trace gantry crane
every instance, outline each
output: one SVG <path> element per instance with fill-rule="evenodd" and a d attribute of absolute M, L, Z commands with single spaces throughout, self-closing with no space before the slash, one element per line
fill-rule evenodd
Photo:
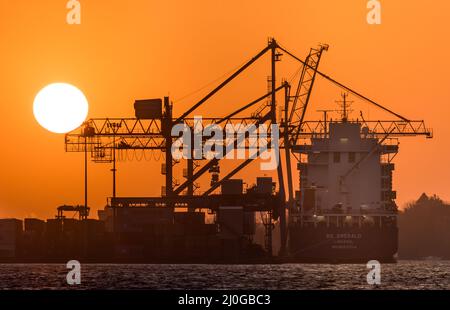
<path fill-rule="evenodd" d="M 322 45 L 312 49 L 304 61 L 277 43 L 276 39 L 270 39 L 267 46 L 186 111 L 176 118 L 172 113 L 172 105 L 168 97 L 164 97 L 163 112 L 160 117 L 148 119 L 138 118 L 92 118 L 85 122 L 81 128 L 65 135 L 66 152 L 89 152 L 94 162 L 113 163 L 113 189 L 109 204 L 113 207 L 128 206 L 165 206 L 170 207 L 183 206 L 191 209 L 202 208 L 216 209 L 222 202 L 244 204 L 249 210 L 270 212 L 272 220 L 266 225 L 272 227 L 272 221 L 279 219 L 281 235 L 281 253 L 285 252 L 287 241 L 286 205 L 289 211 L 293 211 L 295 202 L 291 166 L 293 151 L 305 140 L 321 134 L 326 134 L 327 126 L 326 120 L 309 121 L 305 118 L 316 76 L 321 77 L 349 93 L 395 116 L 396 120 L 386 121 L 362 121 L 374 137 L 423 135 L 430 138 L 432 134 L 422 121 L 412 121 L 392 111 L 319 71 L 318 68 L 323 52 L 328 50 L 328 45 Z M 191 158 L 186 160 L 185 176 L 186 180 L 180 184 L 174 180 L 174 166 L 180 162 L 173 158 L 171 150 L 174 142 L 179 136 L 172 136 L 171 130 L 175 124 L 182 124 L 193 130 L 195 125 L 195 120 L 191 115 L 196 110 L 253 64 L 267 53 L 270 53 L 270 88 L 268 92 L 223 117 L 203 117 L 203 126 L 232 124 L 253 125 L 253 131 L 246 135 L 235 137 L 232 142 L 248 149 L 250 135 L 255 134 L 260 126 L 264 126 L 277 125 L 279 141 L 272 141 L 272 135 L 268 134 L 266 149 L 275 151 L 281 160 L 280 150 L 284 149 L 287 172 L 284 173 L 281 162 L 277 168 L 278 182 L 278 194 L 267 197 L 248 192 L 246 196 L 225 198 L 215 193 L 216 189 L 255 160 L 254 156 L 236 164 L 220 178 L 220 158 L 195 160 Z M 116 151 L 153 150 L 164 153 L 165 162 L 162 169 L 165 179 L 165 185 L 162 197 L 117 197 L 115 180 L 116 176 Z M 281 61 L 282 52 L 301 63 L 301 73 L 293 96 L 291 92 L 291 84 L 284 81 L 277 84 L 276 73 L 276 63 Z M 194 194 L 195 182 L 207 173 L 212 173 L 212 180 L 202 194 Z M 277 94 L 283 93 L 284 101 L 281 105 L 284 110 L 284 118 L 278 123 L 276 118 L 277 104 Z M 286 175 L 288 186 L 288 198 L 286 202 L 284 187 Z M 261 102 L 268 99 L 270 104 Z M 224 146 L 225 154 L 229 151 Z M 260 149 L 256 155 L 260 155 Z"/>

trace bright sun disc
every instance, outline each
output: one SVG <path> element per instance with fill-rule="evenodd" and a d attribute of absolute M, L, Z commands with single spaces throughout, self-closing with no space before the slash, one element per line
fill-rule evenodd
<path fill-rule="evenodd" d="M 46 86 L 36 95 L 33 106 L 34 115 L 37 121 L 41 126 L 50 131 L 56 133 L 67 133 L 79 127 L 86 119 L 88 112 L 88 101 L 82 92 L 77 88 L 69 84 L 63 83 L 55 83 Z"/>

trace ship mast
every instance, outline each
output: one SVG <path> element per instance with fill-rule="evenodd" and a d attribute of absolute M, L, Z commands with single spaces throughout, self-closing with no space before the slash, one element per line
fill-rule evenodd
<path fill-rule="evenodd" d="M 349 108 L 353 102 L 354 101 L 349 101 L 347 100 L 348 96 L 348 93 L 345 92 L 341 94 L 342 100 L 335 102 L 338 103 L 340 105 L 341 109 L 340 111 L 341 113 L 342 122 L 344 122 L 344 123 L 348 121 L 348 114 L 353 110 L 349 109 Z"/>

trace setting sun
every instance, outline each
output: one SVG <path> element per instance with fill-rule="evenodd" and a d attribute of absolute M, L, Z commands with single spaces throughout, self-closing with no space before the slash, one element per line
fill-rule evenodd
<path fill-rule="evenodd" d="M 86 118 L 88 113 L 88 101 L 82 92 L 77 88 L 69 84 L 63 83 L 54 83 L 43 88 L 36 96 L 34 101 L 33 110 L 35 118 L 40 125 L 51 132 L 58 133 L 66 133 L 80 126 Z"/>

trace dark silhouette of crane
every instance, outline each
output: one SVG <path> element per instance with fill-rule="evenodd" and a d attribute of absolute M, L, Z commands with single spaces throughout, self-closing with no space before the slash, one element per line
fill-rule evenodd
<path fill-rule="evenodd" d="M 421 135 L 432 138 L 432 133 L 421 120 L 417 121 L 409 120 L 323 73 L 318 68 L 324 51 L 329 49 L 328 45 L 323 44 L 311 49 L 304 61 L 283 47 L 274 39 L 270 39 L 268 45 L 177 118 L 172 113 L 173 105 L 168 97 L 164 98 L 160 111 L 146 111 L 134 118 L 94 118 L 87 121 L 80 130 L 75 130 L 65 136 L 66 152 L 89 152 L 94 162 L 113 163 L 113 193 L 110 201 L 111 207 L 130 206 L 162 206 L 173 207 L 182 205 L 191 209 L 200 208 L 209 208 L 213 210 L 225 202 L 223 197 L 214 193 L 220 186 L 254 161 L 256 156 L 237 163 L 220 178 L 220 158 L 196 160 L 186 159 L 185 181 L 180 183 L 174 179 L 173 167 L 181 162 L 173 158 L 171 150 L 174 142 L 179 136 L 172 136 L 171 131 L 174 125 L 183 124 L 193 130 L 195 124 L 191 114 L 206 103 L 215 95 L 266 54 L 270 53 L 270 88 L 268 92 L 224 116 L 218 117 L 206 117 L 202 119 L 204 126 L 217 125 L 225 126 L 238 123 L 244 126 L 253 126 L 254 133 L 262 126 L 278 125 L 280 141 L 272 141 L 271 137 L 267 137 L 267 150 L 273 150 L 280 155 L 281 150 L 285 150 L 286 173 L 281 163 L 277 166 L 278 184 L 278 193 L 263 203 L 264 197 L 248 195 L 239 199 L 240 203 L 253 210 L 270 212 L 272 219 L 266 223 L 272 229 L 273 221 L 279 220 L 281 233 L 281 254 L 286 253 L 287 233 L 286 210 L 293 212 L 296 203 L 292 179 L 291 163 L 293 152 L 304 139 L 309 139 L 315 135 L 327 133 L 327 121 L 317 120 L 311 121 L 305 120 L 315 80 L 319 76 L 352 95 L 391 114 L 396 119 L 388 121 L 372 121 L 362 120 L 362 126 L 367 127 L 371 135 L 384 139 L 388 136 L 414 136 Z M 164 153 L 165 162 L 161 171 L 165 177 L 165 183 L 161 197 L 117 197 L 115 180 L 116 176 L 116 151 L 153 150 Z M 290 82 L 284 81 L 277 84 L 277 64 L 284 54 L 299 62 L 301 67 L 299 79 L 292 96 Z M 211 181 L 202 194 L 195 194 L 196 182 L 207 173 L 211 174 Z M 283 104 L 284 116 L 282 120 L 276 119 L 277 97 L 282 91 L 284 96 Z M 231 143 L 236 144 L 244 143 L 248 150 L 249 135 L 235 137 Z M 284 185 L 286 179 L 288 186 L 288 196 L 286 200 Z"/>

